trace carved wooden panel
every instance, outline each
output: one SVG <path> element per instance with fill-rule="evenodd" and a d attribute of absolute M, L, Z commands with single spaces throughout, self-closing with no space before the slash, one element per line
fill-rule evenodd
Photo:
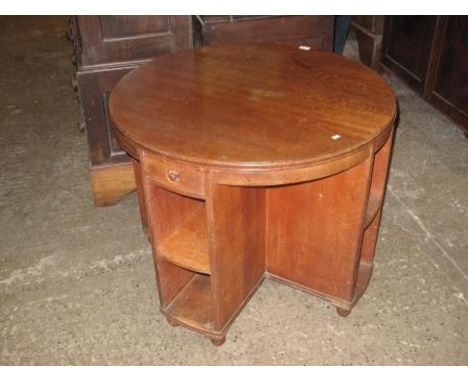
<path fill-rule="evenodd" d="M 79 64 L 83 66 L 113 63 L 123 61 L 148 59 L 163 53 L 174 51 L 181 48 L 188 48 L 192 46 L 191 25 L 191 17 L 187 16 L 79 16 L 78 20 L 81 42 L 81 51 Z"/>

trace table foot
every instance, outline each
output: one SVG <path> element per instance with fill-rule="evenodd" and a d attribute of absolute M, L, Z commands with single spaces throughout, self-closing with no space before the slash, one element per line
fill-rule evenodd
<path fill-rule="evenodd" d="M 178 322 L 177 322 L 171 318 L 170 317 L 166 317 L 167 322 L 172 326 L 175 327 L 179 326 Z"/>
<path fill-rule="evenodd" d="M 216 346 L 220 346 L 225 343 L 226 338 L 224 335 L 223 337 L 217 338 L 210 338 L 211 342 Z"/>
<path fill-rule="evenodd" d="M 101 165 L 97 165 L 91 166 L 90 177 L 91 189 L 94 201 L 95 207 L 102 207 L 114 205 L 120 202 L 120 200 L 131 192 L 135 191 L 136 187 L 133 168 L 131 162 L 126 162 L 117 164 L 112 163 Z"/>
<path fill-rule="evenodd" d="M 346 317 L 351 313 L 351 309 L 346 309 L 338 307 L 336 307 L 336 310 L 339 316 L 344 317 Z"/>

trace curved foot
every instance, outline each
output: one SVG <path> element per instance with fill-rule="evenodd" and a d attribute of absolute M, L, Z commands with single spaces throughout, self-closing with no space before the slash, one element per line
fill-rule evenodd
<path fill-rule="evenodd" d="M 351 309 L 347 309 L 336 307 L 336 310 L 339 316 L 343 317 L 347 317 L 351 312 Z"/>
<path fill-rule="evenodd" d="M 224 336 L 220 338 L 210 338 L 211 342 L 216 346 L 220 346 L 225 343 L 226 337 Z"/>
<path fill-rule="evenodd" d="M 167 322 L 172 326 L 175 327 L 179 326 L 179 325 L 176 321 L 169 317 L 166 317 Z"/>

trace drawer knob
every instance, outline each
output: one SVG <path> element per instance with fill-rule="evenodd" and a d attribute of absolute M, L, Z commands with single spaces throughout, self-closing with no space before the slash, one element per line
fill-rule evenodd
<path fill-rule="evenodd" d="M 179 181 L 180 176 L 178 172 L 174 170 L 169 170 L 168 173 L 168 178 L 172 181 L 176 182 Z"/>

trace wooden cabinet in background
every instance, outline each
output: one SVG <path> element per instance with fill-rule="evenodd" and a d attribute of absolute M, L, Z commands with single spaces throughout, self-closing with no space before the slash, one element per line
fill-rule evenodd
<path fill-rule="evenodd" d="M 351 27 L 355 34 L 358 41 L 359 51 L 359 57 L 362 62 L 373 69 L 379 69 L 379 65 L 381 48 L 384 23 L 385 16 L 377 15 L 356 15 L 352 17 Z"/>
<path fill-rule="evenodd" d="M 438 51 L 430 70 L 431 70 L 424 96 L 432 104 L 443 112 L 448 114 L 457 122 L 464 126 L 465 134 L 468 134 L 468 16 L 451 16 L 449 17 L 440 18 L 436 28 L 437 33 L 434 40 L 434 51 Z"/>
<path fill-rule="evenodd" d="M 295 41 L 299 44 L 308 45 L 315 49 L 319 49 L 332 50 L 333 42 L 334 16 L 198 16 L 194 22 L 195 27 L 194 38 L 197 45 L 214 45 L 234 43 L 250 42 Z"/>
<path fill-rule="evenodd" d="M 468 16 L 386 16 L 381 61 L 382 66 L 400 77 L 426 100 L 454 120 L 468 133 Z"/>
<path fill-rule="evenodd" d="M 119 80 L 131 70 L 159 55 L 195 46 L 243 42 L 295 41 L 299 44 L 306 44 L 319 49 L 331 50 L 333 39 L 333 16 L 140 16 L 75 16 L 70 18 L 70 29 L 69 36 L 72 41 L 75 52 L 73 60 L 77 68 L 76 81 L 87 134 L 91 169 L 90 174 L 91 186 L 95 204 L 101 206 L 117 203 L 121 198 L 136 188 L 132 163 L 118 143 L 113 134 L 113 127 L 108 114 L 108 100 L 110 92 Z"/>
<path fill-rule="evenodd" d="M 114 64 L 128 61 L 147 60 L 155 56 L 182 48 L 186 48 L 192 46 L 191 21 L 190 16 L 77 16 L 77 23 L 81 47 L 78 57 L 78 62 L 81 68 L 102 64 Z"/>
<path fill-rule="evenodd" d="M 417 91 L 422 92 L 424 88 L 431 50 L 431 46 L 434 35 L 436 16 L 389 16 L 386 20 L 382 59 L 382 63 L 396 74 L 403 79 Z"/>
<path fill-rule="evenodd" d="M 111 90 L 125 74 L 158 55 L 192 47 L 192 20 L 190 16 L 76 16 L 71 18 L 69 35 L 72 40 L 75 51 L 74 61 L 77 69 L 76 80 L 87 136 L 91 168 L 90 179 L 95 205 L 100 206 L 115 204 L 122 197 L 135 189 L 135 183 L 132 164 L 114 137 L 112 124 L 108 115 L 108 100 Z"/>

